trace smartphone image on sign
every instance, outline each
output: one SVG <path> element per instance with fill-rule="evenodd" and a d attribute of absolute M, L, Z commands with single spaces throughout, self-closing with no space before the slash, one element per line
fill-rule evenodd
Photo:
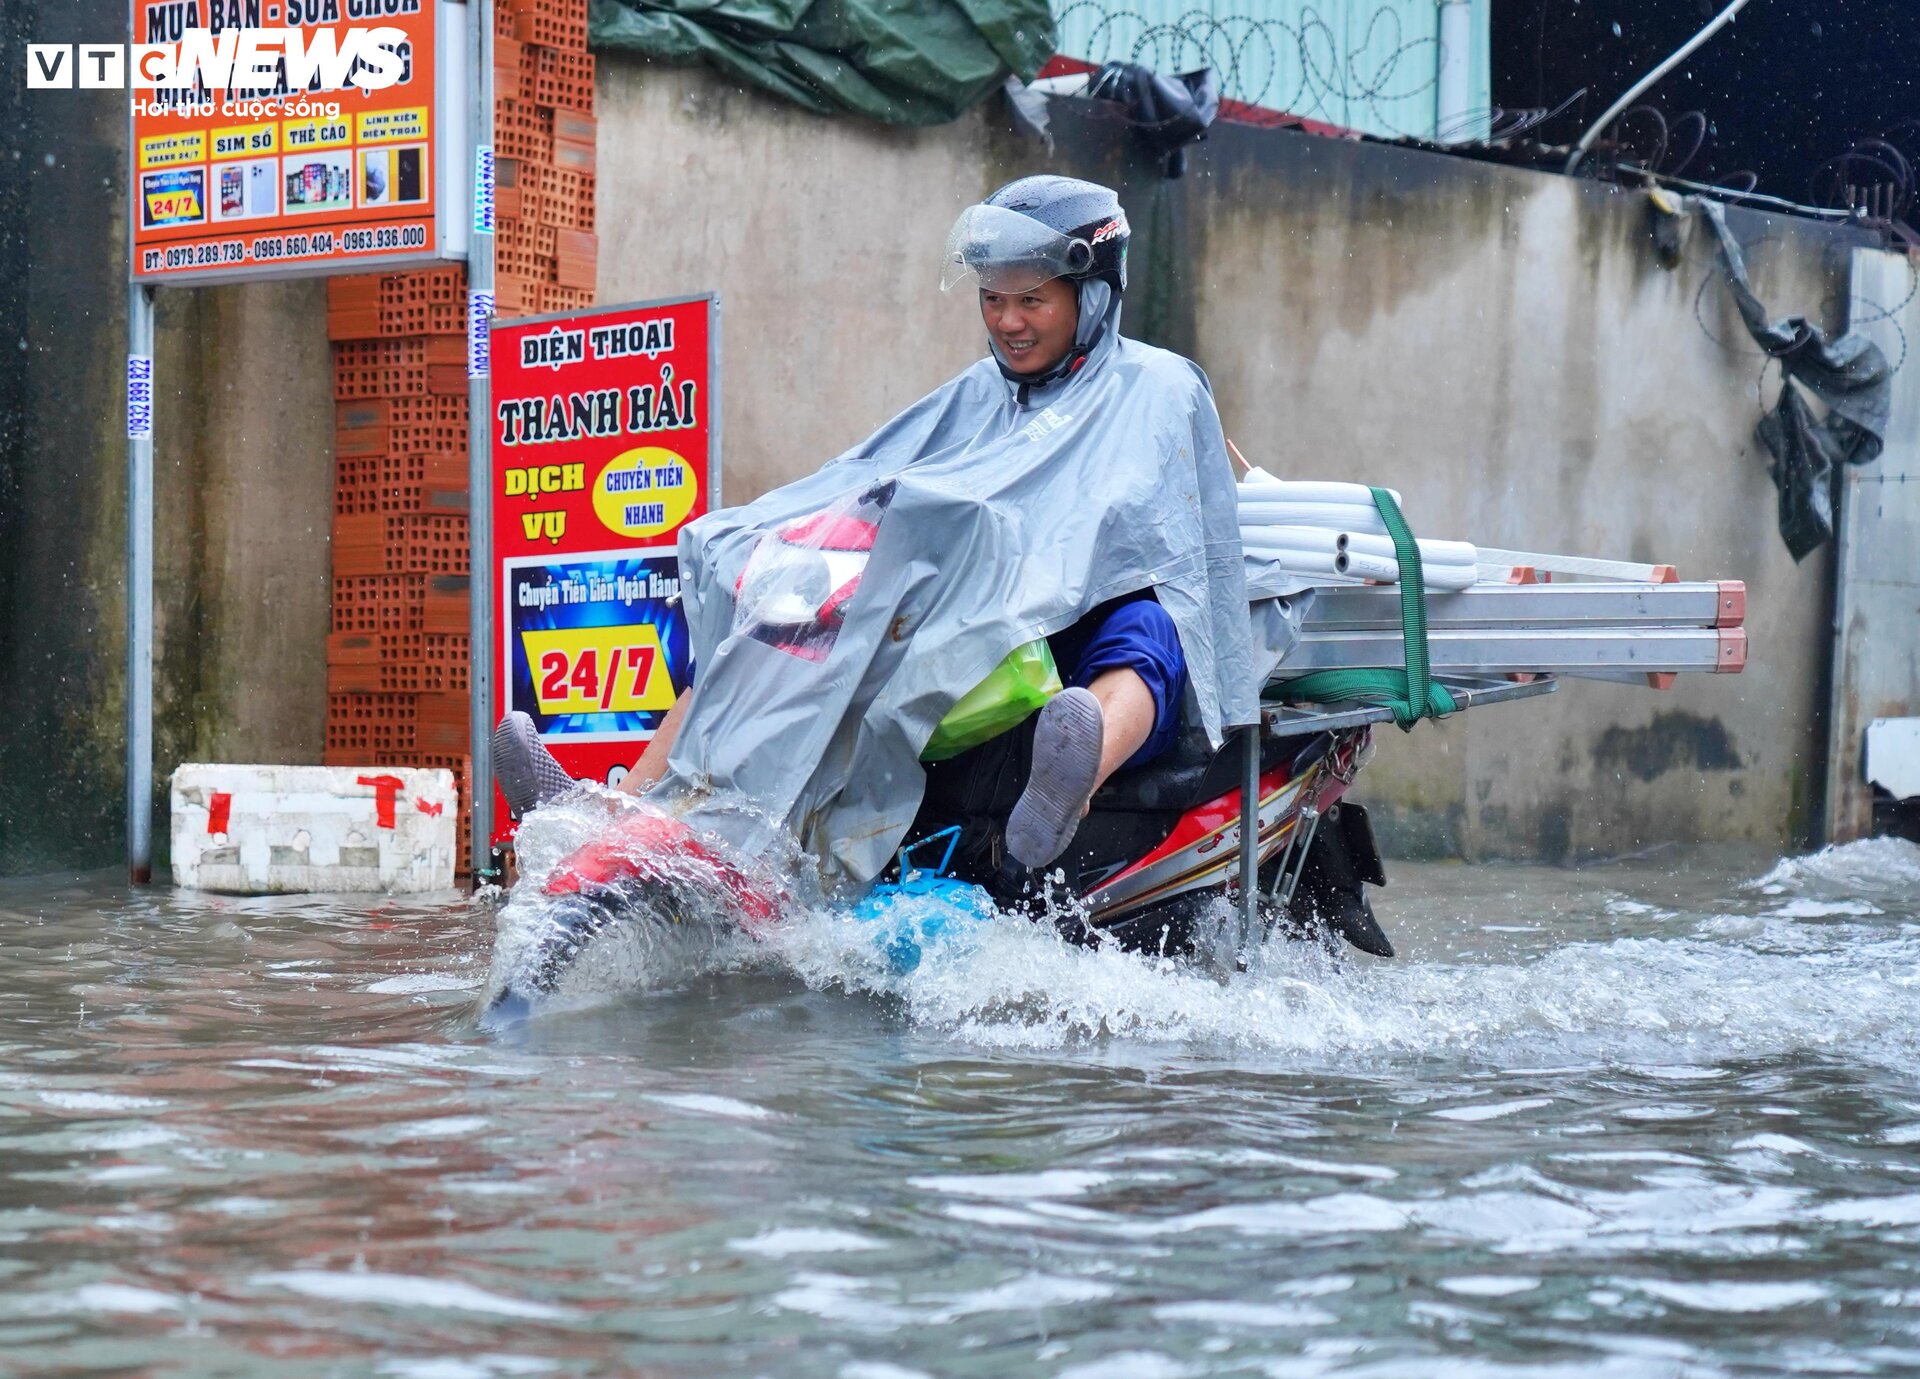
<path fill-rule="evenodd" d="M 416 203 L 425 199 L 423 170 L 424 150 L 416 147 L 397 150 L 395 156 L 397 171 L 397 183 L 396 200 L 403 203 Z"/>
<path fill-rule="evenodd" d="M 287 210 L 291 213 L 346 208 L 353 204 L 350 155 L 345 152 L 290 156 L 284 163 Z"/>
<path fill-rule="evenodd" d="M 425 178 L 425 146 L 362 150 L 360 204 L 364 207 L 416 204 L 426 201 Z"/>
<path fill-rule="evenodd" d="M 271 159 L 219 164 L 216 169 L 216 197 L 214 208 L 216 218 L 223 221 L 271 216 L 278 212 L 278 192 L 275 163 Z"/>

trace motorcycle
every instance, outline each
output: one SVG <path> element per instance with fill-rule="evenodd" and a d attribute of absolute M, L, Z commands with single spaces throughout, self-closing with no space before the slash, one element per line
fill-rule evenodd
<path fill-rule="evenodd" d="M 1100 788 L 1065 853 L 1037 875 L 1004 855 L 1003 828 L 1030 770 L 1032 720 L 950 759 L 926 764 L 927 788 L 902 852 L 873 890 L 880 898 L 936 883 L 1050 920 L 1072 942 L 1173 955 L 1190 954 L 1225 900 L 1237 915 L 1240 952 L 1276 930 L 1389 959 L 1396 953 L 1369 900 L 1387 879 L 1366 810 L 1347 795 L 1371 755 L 1373 728 L 1394 718 L 1390 708 L 1367 703 L 1290 704 L 1275 680 L 1257 722 L 1216 746 L 1191 731 L 1157 761 L 1117 773 Z M 1556 692 L 1559 668 L 1572 675 L 1669 683 L 1676 670 L 1739 671 L 1745 661 L 1744 588 L 1734 582 L 1679 586 L 1666 569 L 1568 558 L 1582 575 L 1613 582 L 1481 589 L 1427 599 L 1439 614 L 1433 676 L 1457 711 Z M 495 1014 L 518 1014 L 555 987 L 595 936 L 643 912 L 667 923 L 739 924 L 752 934 L 775 922 L 789 898 L 779 879 L 744 866 L 676 820 L 644 808 L 622 814 L 539 882 L 552 918 L 530 959 L 519 964 L 493 1001 Z M 830 654 L 891 494 L 884 487 L 763 537 L 737 582 L 734 630 L 813 662 Z M 1301 656 L 1329 656 L 1329 637 L 1376 637 L 1378 614 L 1364 596 L 1394 592 L 1387 586 L 1348 587 L 1328 603 L 1327 628 Z M 938 839 L 946 853 L 931 875 L 911 858 Z M 1516 640 L 1515 627 L 1526 617 L 1549 619 L 1536 641 Z M 1568 639 L 1562 623 L 1593 627 L 1590 637 Z"/>

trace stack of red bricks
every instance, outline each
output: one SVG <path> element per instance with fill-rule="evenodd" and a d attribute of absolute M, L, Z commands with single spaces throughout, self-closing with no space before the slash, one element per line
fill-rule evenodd
<path fill-rule="evenodd" d="M 466 873 L 470 857 L 468 382 L 466 370 L 467 274 L 459 267 L 331 280 L 327 331 L 334 347 L 337 479 L 333 540 L 333 628 L 328 645 L 327 765 L 452 769 L 460 791 L 459 871 Z M 587 52 L 587 0 L 496 0 L 496 313 L 502 317 L 556 313 L 591 306 L 597 269 L 594 58 Z"/>
<path fill-rule="evenodd" d="M 331 279 L 327 332 L 333 344 L 336 411 L 336 482 L 332 545 L 333 617 L 327 651 L 329 700 L 325 762 L 340 766 L 449 768 L 461 795 L 459 870 L 468 866 L 469 527 L 466 337 L 467 274 L 463 266 L 399 274 Z"/>
<path fill-rule="evenodd" d="M 549 315 L 592 305 L 597 270 L 595 60 L 587 50 L 587 0 L 498 0 L 496 7 L 496 93 L 495 144 L 497 175 L 496 297 L 499 316 Z"/>

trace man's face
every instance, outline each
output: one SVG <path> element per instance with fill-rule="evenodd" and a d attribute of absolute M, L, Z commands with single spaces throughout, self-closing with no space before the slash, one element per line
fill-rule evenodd
<path fill-rule="evenodd" d="M 1073 345 L 1077 321 L 1077 293 L 1071 281 L 1058 277 L 1021 294 L 1004 294 L 981 290 L 980 297 L 984 323 L 1010 369 L 1022 374 L 1042 374 L 1064 359 Z"/>

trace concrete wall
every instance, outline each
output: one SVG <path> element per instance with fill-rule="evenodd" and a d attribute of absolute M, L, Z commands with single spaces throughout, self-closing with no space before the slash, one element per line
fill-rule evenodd
<path fill-rule="evenodd" d="M 1241 128 L 1218 128 L 1173 183 L 1132 157 L 1123 128 L 1062 110 L 1053 153 L 1010 134 L 996 102 L 946 128 L 910 132 L 818 119 L 703 74 L 602 59 L 601 300 L 615 302 L 714 288 L 723 293 L 727 496 L 738 501 L 816 466 L 977 356 L 982 343 L 969 301 L 937 292 L 937 254 L 956 210 L 1014 175 L 1050 166 L 1119 184 L 1137 227 L 1128 331 L 1192 354 L 1212 373 L 1229 433 L 1276 472 L 1382 479 L 1402 487 L 1415 524 L 1432 533 L 1678 562 L 1688 574 L 1749 580 L 1756 656 L 1746 677 L 1690 680 L 1668 694 L 1573 684 L 1551 704 L 1490 710 L 1384 742 L 1364 789 L 1401 850 L 1552 857 L 1629 850 L 1668 838 L 1784 842 L 1803 833 L 1817 803 L 1829 598 L 1825 558 L 1793 568 L 1773 531 L 1773 493 L 1751 436 L 1759 371 L 1714 284 L 1701 236 L 1673 273 L 1654 265 L 1643 198 L 1432 155 Z M 124 103 L 110 92 L 17 93 L 3 137 L 27 173 L 0 194 L 0 232 L 26 248 L 25 278 L 0 273 L 7 350 L 26 342 L 0 406 L 0 872 L 110 863 L 120 857 L 123 591 Z M 317 761 L 323 742 L 331 419 L 322 287 L 312 284 L 163 295 L 159 335 L 157 775 L 185 759 Z M 1845 256 L 1823 231 L 1736 213 L 1763 296 L 1778 309 L 1820 313 L 1845 300 Z M 42 42 L 118 34 L 125 14 L 107 0 L 22 3 L 4 17 Z"/>
<path fill-rule="evenodd" d="M 1496 546 L 1673 563 L 1685 577 L 1746 579 L 1753 658 L 1741 677 L 1688 676 L 1665 694 L 1618 685 L 1567 683 L 1551 703 L 1485 710 L 1433 732 L 1388 733 L 1365 797 L 1390 805 L 1400 843 L 1450 853 L 1556 857 L 1626 851 L 1667 840 L 1790 840 L 1815 826 L 1830 593 L 1826 552 L 1796 567 L 1776 533 L 1776 497 L 1755 439 L 1761 359 L 1737 324 L 1702 232 L 1692 235 L 1677 269 L 1655 262 L 1646 198 L 1585 183 L 1401 150 L 1231 134 L 1208 144 L 1206 189 L 1194 207 L 1198 351 L 1215 381 L 1229 433 L 1277 474 L 1366 479 L 1399 487 L 1416 528 Z M 1740 216 L 1735 227 L 1755 248 L 1756 288 L 1776 312 L 1821 313 L 1846 298 L 1846 251 L 1823 230 Z"/>
<path fill-rule="evenodd" d="M 123 858 L 126 157 L 124 92 L 13 90 L 0 115 L 0 240 L 11 268 L 0 296 L 0 367 L 9 377 L 0 397 L 0 874 L 105 865 Z M 332 465 L 332 406 L 322 284 L 161 293 L 156 358 L 156 834 L 165 849 L 165 776 L 182 760 L 318 762 L 323 743 Z M 107 0 L 11 0 L 0 8 L 0 37 L 50 42 L 106 41 L 125 34 L 126 6 Z M 7 41 L 4 83 L 22 83 L 19 42 Z"/>
<path fill-rule="evenodd" d="M 1745 676 L 1684 678 L 1671 692 L 1572 682 L 1551 702 L 1487 710 L 1404 737 L 1388 731 L 1363 791 L 1400 851 L 1562 858 L 1629 851 L 1667 840 L 1792 842 L 1814 827 L 1821 770 L 1830 564 L 1823 553 L 1796 568 L 1775 533 L 1775 498 L 1757 442 L 1759 363 L 1716 279 L 1706 235 L 1692 234 L 1677 269 L 1656 263 L 1643 195 L 1415 151 L 1223 126 L 1193 151 L 1186 179 L 1167 183 L 1129 156 L 1124 131 L 1056 105 L 1054 153 L 1004 132 L 994 105 L 948 128 L 907 133 L 819 120 L 697 73 L 602 59 L 601 300 L 618 301 L 717 287 L 724 300 L 728 498 L 738 501 L 818 465 L 977 356 L 982 342 L 968 304 L 937 292 L 934 263 L 953 214 L 984 191 L 1029 170 L 1056 169 L 1120 184 L 1137 232 L 1127 330 L 1192 355 L 1210 372 L 1229 434 L 1268 468 L 1285 475 L 1380 480 L 1400 487 L 1418 529 L 1488 544 L 1673 562 L 1685 577 L 1747 579 L 1754 655 Z M 1735 211 L 1761 294 L 1776 310 L 1821 315 L 1845 300 L 1846 248 L 1820 227 Z"/>

